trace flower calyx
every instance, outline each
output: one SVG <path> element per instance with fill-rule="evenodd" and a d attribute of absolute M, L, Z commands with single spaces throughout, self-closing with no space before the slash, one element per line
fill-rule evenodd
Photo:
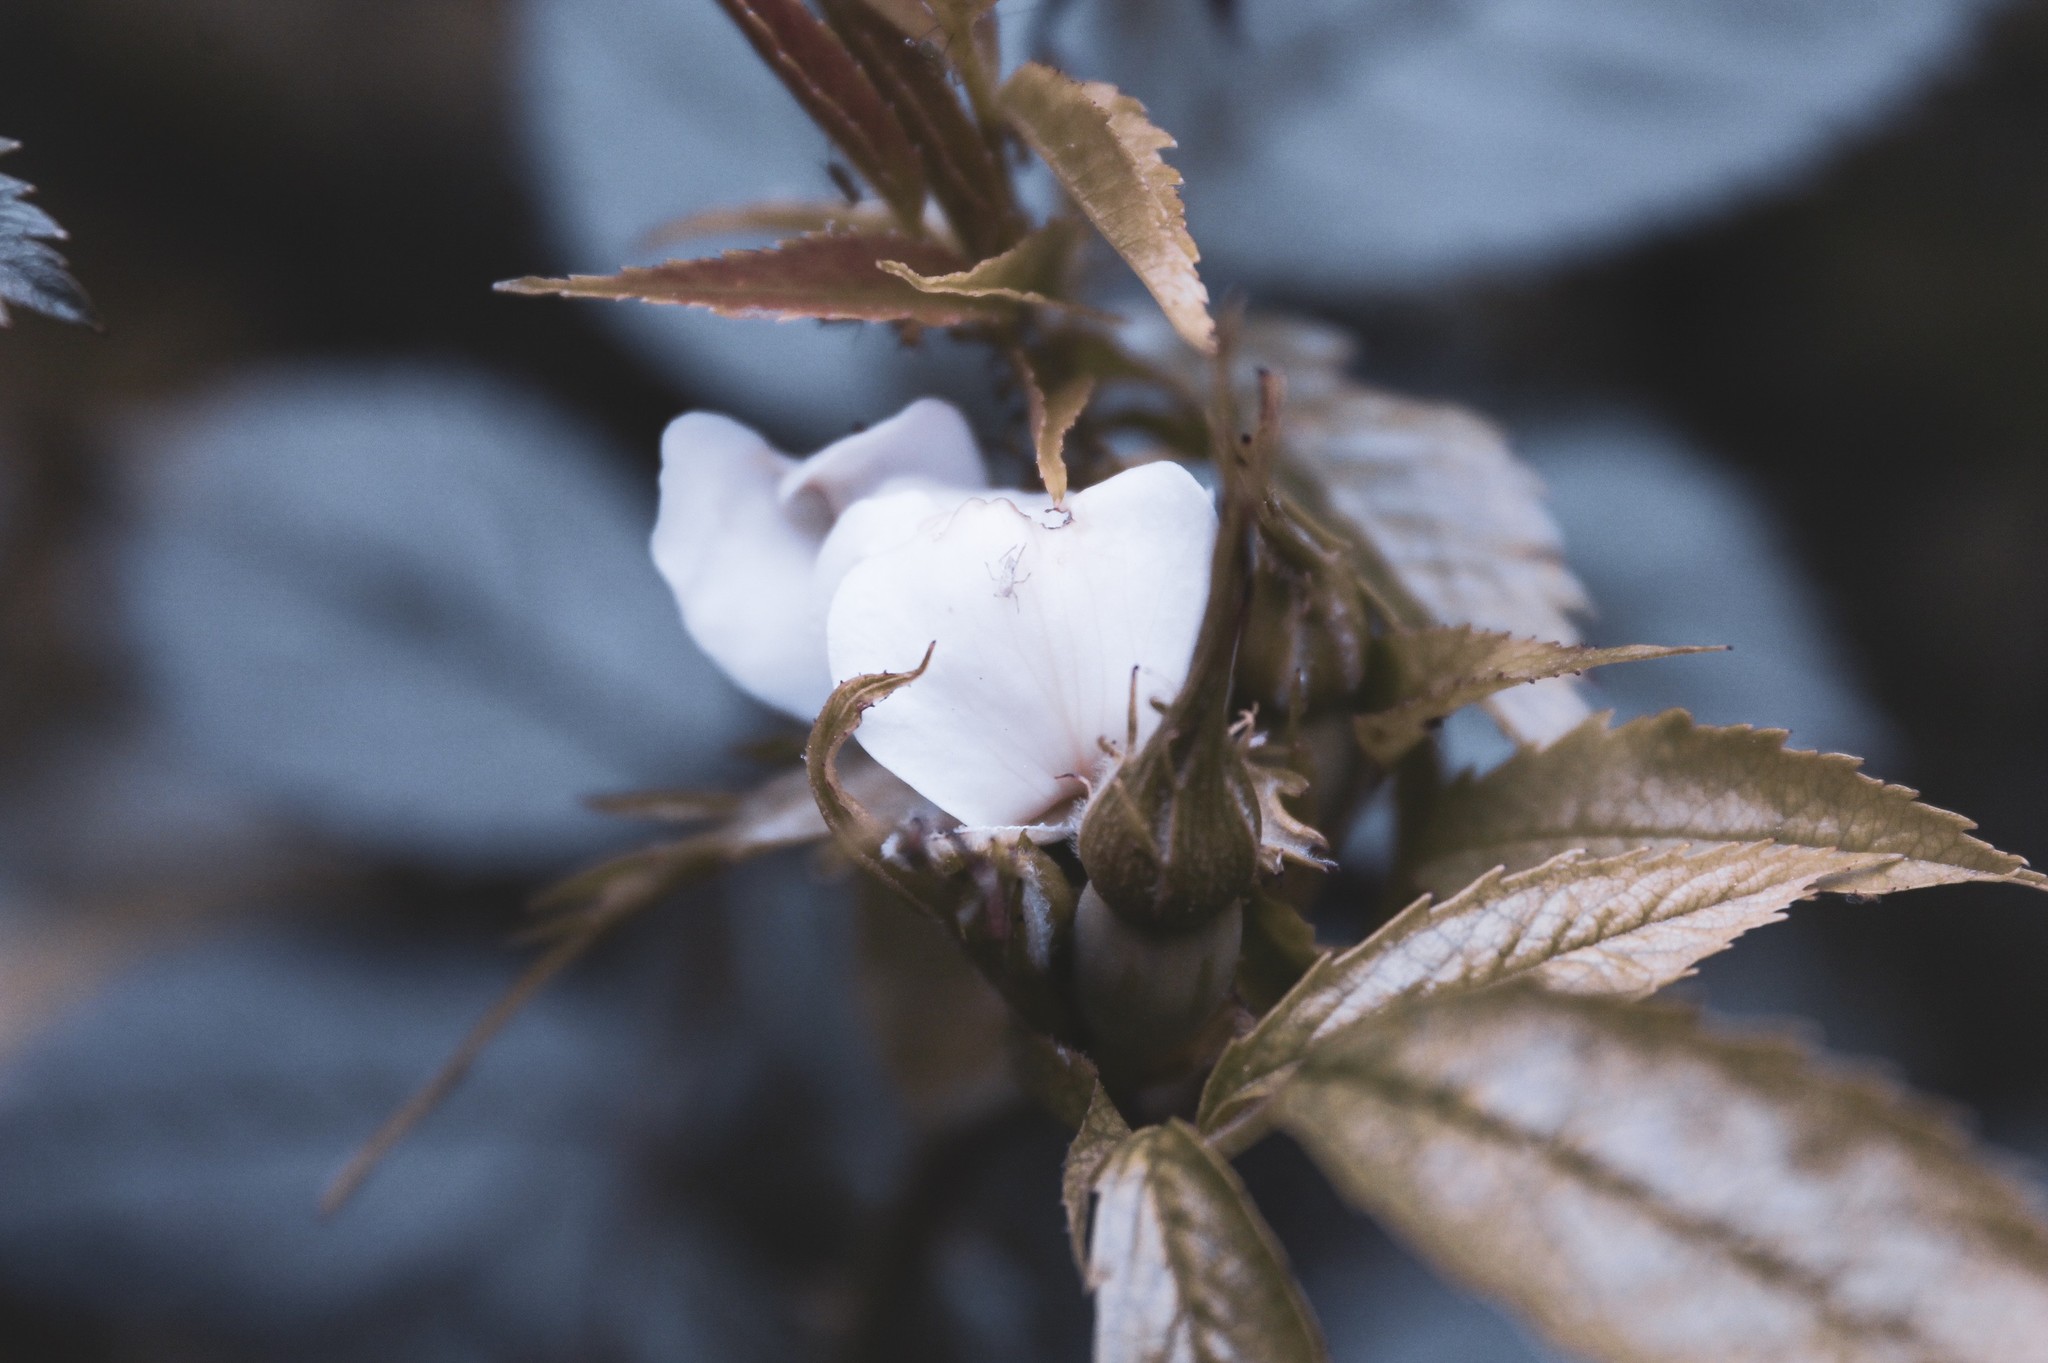
<path fill-rule="evenodd" d="M 1262 817 L 1259 787 L 1233 728 L 1231 708 L 1236 658 L 1251 598 L 1252 541 L 1277 435 L 1280 380 L 1262 372 L 1258 433 L 1238 437 L 1227 385 L 1219 383 L 1218 414 L 1212 419 L 1223 503 L 1207 604 L 1187 681 L 1148 743 L 1127 758 L 1094 794 L 1079 826 L 1078 851 L 1091 886 L 1109 908 L 1132 927 L 1159 933 L 1193 932 L 1240 904 L 1252 891 L 1261 869 Z M 1132 732 L 1136 731 L 1134 690 Z"/>

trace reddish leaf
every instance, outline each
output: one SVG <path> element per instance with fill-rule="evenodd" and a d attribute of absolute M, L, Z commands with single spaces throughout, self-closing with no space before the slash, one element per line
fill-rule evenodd
<path fill-rule="evenodd" d="M 904 128 L 867 75 L 839 39 L 798 0 L 718 0 L 758 52 L 818 126 L 828 135 L 908 227 L 920 222 L 925 190 L 917 152 Z"/>
<path fill-rule="evenodd" d="M 923 44 L 905 36 L 898 25 L 869 6 L 866 0 L 823 0 L 824 16 L 871 79 L 916 146 L 933 193 L 965 245 L 977 257 L 995 256 L 1016 242 L 1023 229 L 1006 171 L 961 106 L 946 79 L 942 58 Z"/>
<path fill-rule="evenodd" d="M 700 306 L 726 316 L 908 322 L 943 327 L 1001 318 L 1015 309 L 1008 300 L 924 292 L 882 268 L 882 262 L 900 263 L 920 273 L 956 272 L 965 264 L 952 251 L 934 242 L 893 234 L 821 233 L 795 238 L 769 249 L 729 251 L 721 255 L 625 269 L 611 276 L 572 276 L 566 279 L 524 278 L 497 285 L 504 292 L 634 300 Z"/>

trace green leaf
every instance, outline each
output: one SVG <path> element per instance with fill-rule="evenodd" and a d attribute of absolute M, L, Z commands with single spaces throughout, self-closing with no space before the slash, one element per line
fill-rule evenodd
<path fill-rule="evenodd" d="M 1321 1334 L 1278 1246 L 1227 1163 L 1187 1125 L 1177 1121 L 1140 1130 L 1114 1152 L 1098 1175 L 1088 1278 L 1096 1296 L 1095 1363 L 1313 1363 L 1327 1357 Z"/>
<path fill-rule="evenodd" d="M 919 41 L 925 34 L 907 38 L 900 24 L 913 15 L 884 16 L 866 0 L 823 0 L 824 16 L 871 79 L 915 147 L 933 194 L 968 250 L 976 256 L 995 254 L 1015 243 L 1025 225 L 1013 198 L 1008 171 L 961 106 L 948 83 L 942 57 Z M 937 29 L 936 21 L 926 18 L 926 34 Z"/>
<path fill-rule="evenodd" d="M 1021 239 L 1008 250 L 966 269 L 940 274 L 924 274 L 902 263 L 883 263 L 882 268 L 924 292 L 1064 308 L 1092 315 L 1096 311 L 1063 301 L 1058 295 L 1065 292 L 1079 233 L 1075 223 L 1057 220 Z"/>
<path fill-rule="evenodd" d="M 1205 354 L 1215 349 L 1215 327 L 1208 311 L 1208 294 L 1195 269 L 1200 254 L 1187 230 L 1177 189 L 1181 177 L 1159 156 L 1174 140 L 1147 120 L 1142 104 L 1103 82 L 1078 82 L 1038 63 L 1026 63 L 1005 83 L 998 97 L 1003 111 L 1025 142 L 1044 160 L 1085 215 L 1134 270 L 1182 339 Z"/>
<path fill-rule="evenodd" d="M 48 242 L 66 240 L 67 234 L 47 213 L 27 200 L 34 188 L 20 179 L 0 174 L 0 328 L 9 324 L 8 303 L 63 321 L 96 325 L 91 302 L 67 270 L 66 261 Z M 0 137 L 0 156 L 18 149 L 19 143 Z"/>
<path fill-rule="evenodd" d="M 1388 769 L 1438 721 L 1458 710 L 1515 686 L 1579 673 L 1596 666 L 1713 651 L 1711 646 L 1590 648 L 1456 626 L 1426 628 L 1390 634 L 1378 639 L 1372 674 L 1384 702 L 1354 722 L 1357 736 L 1368 755 Z"/>
<path fill-rule="evenodd" d="M 894 263 L 915 271 L 942 274 L 956 270 L 960 261 L 950 250 L 935 243 L 892 234 L 827 232 L 797 237 L 769 249 L 728 251 L 718 256 L 628 268 L 609 276 L 572 276 L 564 279 L 526 278 L 499 283 L 498 290 L 512 293 L 633 300 L 704 307 L 723 316 L 902 322 L 941 327 L 996 320 L 1015 311 L 1006 300 L 922 291 L 885 270 Z"/>
<path fill-rule="evenodd" d="M 1347 1197 L 1457 1279 L 1513 1308 L 1558 1346 L 1593 1363 L 1710 1363 L 1836 1360 L 1870 1363 L 2034 1363 L 2048 1359 L 2048 1235 L 2032 1196 L 1943 1116 L 1874 1079 L 1821 1061 L 1783 1040 L 1716 1034 L 1686 1012 L 1511 989 L 1425 1007 L 1388 1025 L 1357 1029 L 1313 1058 L 1281 1100 L 1281 1121 Z"/>
<path fill-rule="evenodd" d="M 925 189 L 919 156 L 903 126 L 866 73 L 834 33 L 798 0 L 717 0 L 752 45 L 820 129 L 833 141 L 909 230 L 920 230 Z"/>
<path fill-rule="evenodd" d="M 1204 1091 L 1203 1126 L 1212 1131 L 1239 1119 L 1278 1089 L 1320 1044 L 1362 1020 L 1414 999 L 1527 979 L 1563 992 L 1638 998 L 1689 974 L 1698 961 L 1725 948 L 1743 932 L 1782 919 L 1788 905 L 1819 892 L 1831 879 L 1891 863 L 1890 855 L 1752 842 L 1594 858 L 1571 851 L 1528 871 L 1492 871 L 1441 904 L 1424 897 L 1361 944 L 1318 960 L 1257 1026 L 1225 1048 Z"/>
<path fill-rule="evenodd" d="M 1083 1272 L 1087 1272 L 1089 1216 L 1096 1181 L 1109 1159 L 1131 1135 L 1131 1129 L 1099 1081 L 1095 1084 L 1085 1113 L 1067 1153 L 1062 1172 L 1062 1196 L 1076 1266 Z"/>
<path fill-rule="evenodd" d="M 1917 802 L 1916 791 L 1863 776 L 1855 757 L 1786 750 L 1783 730 L 1700 726 L 1680 710 L 1609 728 L 1603 716 L 1591 719 L 1547 749 L 1522 751 L 1485 776 L 1462 775 L 1437 796 L 1426 819 L 1404 833 L 1403 857 L 1418 888 L 1444 894 L 1496 866 L 1522 870 L 1573 848 L 1603 856 L 1632 849 L 1770 842 L 1897 858 L 1887 864 L 1834 878 L 1823 889 L 1864 895 L 1978 879 L 2048 886 L 2025 862 L 1968 835 L 1970 820 Z"/>

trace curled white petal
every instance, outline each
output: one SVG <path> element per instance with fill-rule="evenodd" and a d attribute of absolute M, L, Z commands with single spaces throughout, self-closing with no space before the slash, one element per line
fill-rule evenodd
<path fill-rule="evenodd" d="M 837 571 L 820 576 L 818 558 L 839 514 L 877 491 L 902 486 L 983 488 L 987 480 L 970 430 L 959 412 L 946 402 L 921 398 L 894 416 L 800 461 L 781 453 L 745 425 L 712 413 L 690 413 L 672 422 L 663 436 L 660 510 L 652 539 L 653 556 L 677 600 L 687 631 L 708 656 L 750 695 L 801 720 L 814 717 L 831 690 L 824 644 L 825 609 L 849 558 L 836 559 Z M 899 541 L 901 534 L 874 539 L 845 536 L 846 546 Z M 877 523 L 864 514 L 855 529 Z"/>
<path fill-rule="evenodd" d="M 856 736 L 872 757 L 966 825 L 1024 825 L 1083 790 L 1108 764 L 1107 742 L 1122 745 L 1136 668 L 1141 742 L 1159 722 L 1153 701 L 1170 701 L 1185 679 L 1207 594 L 1217 519 L 1209 496 L 1187 471 L 1169 462 L 1133 469 L 1068 498 L 1071 518 L 1024 494 L 970 499 L 949 516 L 927 517 L 898 546 L 867 556 L 847 570 L 831 603 L 825 634 L 833 677 L 910 669 L 936 643 L 928 671 L 866 713 Z"/>
<path fill-rule="evenodd" d="M 948 402 L 926 397 L 913 402 L 891 418 L 833 443 L 791 470 L 779 487 L 785 501 L 811 491 L 821 495 L 833 516 L 841 515 L 849 506 L 897 479 L 916 479 L 963 489 L 986 488 L 986 472 L 974 437 L 962 414 Z"/>

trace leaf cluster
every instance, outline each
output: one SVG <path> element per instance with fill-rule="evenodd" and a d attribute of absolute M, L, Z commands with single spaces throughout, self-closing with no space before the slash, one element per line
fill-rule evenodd
<path fill-rule="evenodd" d="M 1587 605 L 1532 473 L 1483 419 L 1356 383 L 1342 338 L 1296 322 L 1212 314 L 1161 131 L 1127 94 L 1028 62 L 999 84 L 994 16 L 969 0 L 719 0 L 873 197 L 853 203 L 751 205 L 678 223 L 670 234 L 788 233 L 775 244 L 593 277 L 513 280 L 505 289 L 698 306 L 729 315 L 943 327 L 990 346 L 1011 370 L 1037 472 L 1054 499 L 1145 457 L 1209 463 L 1224 504 L 1211 598 L 1190 680 L 1144 751 L 1128 753 L 1086 818 L 1016 829 L 957 829 L 846 744 L 863 711 L 922 671 L 853 678 L 836 690 L 811 732 L 803 766 L 736 800 L 659 793 L 612 803 L 619 813 L 689 822 L 697 831 L 584 872 L 547 895 L 536 983 L 601 931 L 695 875 L 778 848 L 818 842 L 944 930 L 1005 999 L 1040 1061 L 1048 1104 L 1078 1126 L 1062 1184 L 1077 1261 L 1097 1299 L 1097 1359 L 1324 1359 L 1314 1317 L 1229 1159 L 1278 1129 L 1306 1147 L 1346 1198 L 1569 1350 L 1614 1363 L 1741 1359 L 2022 1360 L 2048 1356 L 2048 1226 L 2008 1174 L 1926 1106 L 1782 1039 L 1729 1035 L 1691 1013 L 1643 1001 L 1743 935 L 1824 892 L 1864 896 L 1970 880 L 2044 889 L 2048 882 L 1909 790 L 1865 777 L 1852 758 L 1788 750 L 1781 732 L 1701 725 L 1679 711 L 1618 725 L 1592 711 L 1575 679 L 1589 669 L 1707 650 L 1583 644 L 1573 618 Z M 1215 1008 L 1132 1072 L 1074 999 L 1076 907 L 1091 893 L 1131 919 L 1132 940 L 1167 957 L 1219 923 L 1237 924 L 1236 972 Z M 1314 934 L 1328 843 L 1388 783 L 1400 814 L 1391 916 L 1361 942 L 1326 946 Z M 1483 706 L 1517 747 L 1495 770 L 1442 779 L 1437 727 L 1468 706 Z M 1159 307 L 1155 322 L 1121 326 L 1077 291 L 1084 254 L 1100 245 L 1122 259 Z M 1034 221 L 1014 187 L 1023 155 L 1041 160 L 1065 195 L 1059 213 Z"/>

